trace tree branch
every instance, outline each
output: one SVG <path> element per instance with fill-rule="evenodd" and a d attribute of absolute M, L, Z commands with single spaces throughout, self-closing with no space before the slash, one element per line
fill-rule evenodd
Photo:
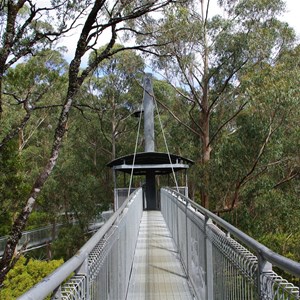
<path fill-rule="evenodd" d="M 156 99 L 156 101 L 170 113 L 175 120 L 176 120 L 186 128 L 190 131 L 194 133 L 196 135 L 200 137 L 202 136 L 196 131 L 192 128 L 179 119 L 179 117 L 178 117 L 164 104 L 160 101 Z"/>
<path fill-rule="evenodd" d="M 230 81 L 237 72 L 246 64 L 248 60 L 246 60 L 240 64 L 226 79 L 224 83 L 218 93 L 218 94 L 213 100 L 209 107 L 208 111 L 210 112 L 214 107 L 216 103 L 220 98 L 220 97 L 223 93 L 228 85 Z"/>
<path fill-rule="evenodd" d="M 245 102 L 245 103 L 241 105 L 237 111 L 227 120 L 220 126 L 219 127 L 213 135 L 210 140 L 208 144 L 209 147 L 213 142 L 221 130 L 231 121 L 242 111 L 247 104 L 249 102 Z"/>
<path fill-rule="evenodd" d="M 281 180 L 273 186 L 273 188 L 277 188 L 281 185 L 294 179 L 298 176 L 300 175 L 300 172 L 298 171 L 294 172 L 295 173 L 291 172 L 290 173 L 290 174 Z"/>

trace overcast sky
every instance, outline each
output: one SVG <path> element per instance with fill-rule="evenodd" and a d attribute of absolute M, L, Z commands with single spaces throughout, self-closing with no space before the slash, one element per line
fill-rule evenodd
<path fill-rule="evenodd" d="M 290 25 L 290 26 L 294 28 L 297 34 L 298 38 L 300 38 L 300 20 L 299 16 L 300 8 L 300 1 L 298 0 L 286 0 L 287 10 L 283 17 L 283 20 L 287 21 Z"/>
<path fill-rule="evenodd" d="M 289 25 L 295 29 L 298 39 L 299 42 L 300 38 L 300 14 L 299 16 L 300 8 L 300 0 L 285 0 L 286 4 L 286 13 L 285 13 L 279 18 L 283 21 L 285 21 L 289 23 Z M 66 59 L 68 60 L 72 58 L 74 54 L 75 46 L 76 48 L 76 43 L 78 36 L 79 35 L 75 34 L 73 36 L 65 38 L 62 42 L 65 46 L 66 45 L 69 50 L 67 54 L 66 55 Z M 39 5 L 45 4 L 49 2 L 49 0 L 40 0 Z M 211 8 L 213 8 L 216 3 L 216 0 L 211 0 Z M 83 62 L 85 64 L 87 60 L 87 57 L 84 57 Z M 104 43 L 108 41 L 103 41 L 103 42 Z"/>
<path fill-rule="evenodd" d="M 298 0 L 285 0 L 287 7 L 287 13 L 284 14 L 283 19 L 284 20 L 286 20 L 291 26 L 295 28 L 296 31 L 299 38 L 300 38 L 300 19 L 299 15 L 300 9 L 300 1 Z M 47 5 L 49 4 L 49 0 L 39 0 L 39 5 L 44 6 L 42 5 Z M 211 4 L 212 4 L 217 1 L 215 0 L 211 0 Z"/>
<path fill-rule="evenodd" d="M 285 0 L 286 6 L 286 13 L 282 14 L 283 15 L 279 18 L 283 21 L 287 21 L 290 25 L 290 26 L 294 28 L 297 34 L 298 38 L 300 38 L 300 18 L 299 14 L 300 10 L 300 0 Z M 215 0 L 211 0 L 210 4 L 212 9 L 212 13 L 214 14 L 214 9 L 218 8 L 217 7 L 217 1 Z"/>

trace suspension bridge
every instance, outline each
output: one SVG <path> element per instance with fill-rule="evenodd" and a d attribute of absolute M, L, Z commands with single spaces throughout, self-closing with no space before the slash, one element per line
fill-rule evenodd
<path fill-rule="evenodd" d="M 300 278 L 300 264 L 272 251 L 214 214 L 188 198 L 187 185 L 187 171 L 193 162 L 189 159 L 174 154 L 155 152 L 154 145 L 154 123 L 153 118 L 154 104 L 151 77 L 147 75 L 144 82 L 144 122 L 145 152 L 133 154 L 116 159 L 107 165 L 113 169 L 115 186 L 114 213 L 80 250 L 69 260 L 18 299 L 23 300 L 43 299 L 49 296 L 53 299 L 108 299 L 114 300 L 157 299 L 243 300 L 266 299 L 300 299 L 299 289 L 296 285 Z M 156 176 L 165 176 L 173 174 L 176 188 L 161 187 L 158 192 L 156 184 Z M 130 175 L 130 188 L 117 187 L 119 173 Z M 131 186 L 133 176 L 144 176 L 146 185 L 136 189 Z M 184 172 L 185 183 L 179 183 L 174 175 L 179 172 Z M 292 282 L 285 280 L 283 274 L 289 274 Z M 141 119 L 142 111 L 136 115 Z"/>

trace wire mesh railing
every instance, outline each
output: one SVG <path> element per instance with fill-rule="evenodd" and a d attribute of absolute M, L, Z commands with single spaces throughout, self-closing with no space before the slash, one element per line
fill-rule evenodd
<path fill-rule="evenodd" d="M 188 277 L 193 287 L 196 298 L 203 300 L 254 300 L 258 299 L 273 300 L 294 300 L 299 299 L 299 288 L 275 273 L 272 268 L 273 265 L 286 272 L 300 279 L 300 264 L 273 252 L 225 221 L 181 194 L 169 189 L 161 189 L 161 210 L 175 242 Z"/>
<path fill-rule="evenodd" d="M 136 245 L 143 208 L 142 199 L 142 189 L 138 189 L 128 197 L 128 198 L 122 205 L 110 218 L 74 256 L 64 264 L 19 298 L 19 300 L 42 299 L 50 295 L 55 299 L 65 300 L 70 299 L 75 300 L 79 299 L 83 300 L 87 299 L 91 300 L 114 299 L 125 299 Z"/>
<path fill-rule="evenodd" d="M 134 192 L 135 188 L 115 188 L 114 191 L 114 208 L 116 211 L 119 207 L 123 206 L 122 205 L 126 200 L 131 193 Z"/>
<path fill-rule="evenodd" d="M 22 232 L 22 236 L 18 243 L 16 251 L 20 251 L 25 252 L 39 248 L 49 244 L 58 237 L 59 231 L 67 225 L 61 223 L 53 224 L 35 229 Z M 95 218 L 88 226 L 87 231 L 90 233 L 94 232 L 100 228 L 104 224 L 104 219 L 101 214 Z M 0 257 L 3 255 L 8 237 L 9 236 L 0 237 Z M 73 224 L 77 224 L 79 221 L 74 220 Z M 106 211 L 108 212 L 103 213 L 110 213 L 110 211 Z"/>
<path fill-rule="evenodd" d="M 64 225 L 60 224 L 56 224 L 55 226 L 51 225 L 32 230 L 28 231 L 24 231 L 20 240 L 17 246 L 17 251 L 23 249 L 22 251 L 24 252 L 31 249 L 34 249 L 42 245 L 44 245 L 51 242 L 53 239 L 57 238 L 58 233 L 61 228 Z M 2 256 L 5 248 L 8 237 L 4 236 L 5 237 L 0 237 L 0 257 Z"/>

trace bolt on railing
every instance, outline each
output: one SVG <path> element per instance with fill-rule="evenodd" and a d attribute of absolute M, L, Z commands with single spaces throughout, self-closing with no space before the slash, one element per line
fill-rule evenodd
<path fill-rule="evenodd" d="M 300 299 L 299 288 L 275 273 L 272 269 L 272 265 L 300 279 L 300 264 L 282 256 L 272 251 L 225 221 L 181 194 L 169 189 L 161 189 L 161 210 L 177 247 L 188 278 L 192 284 L 196 298 L 203 300 L 222 300 L 232 299 L 237 300 L 272 299 L 293 300 Z"/>
<path fill-rule="evenodd" d="M 109 219 L 74 256 L 18 299 L 22 300 L 43 299 L 51 294 L 52 299 L 66 300 L 69 299 L 86 299 L 90 300 L 95 299 L 125 299 L 136 245 L 143 208 L 142 199 L 142 190 L 138 189 L 128 197 L 122 205 Z"/>

